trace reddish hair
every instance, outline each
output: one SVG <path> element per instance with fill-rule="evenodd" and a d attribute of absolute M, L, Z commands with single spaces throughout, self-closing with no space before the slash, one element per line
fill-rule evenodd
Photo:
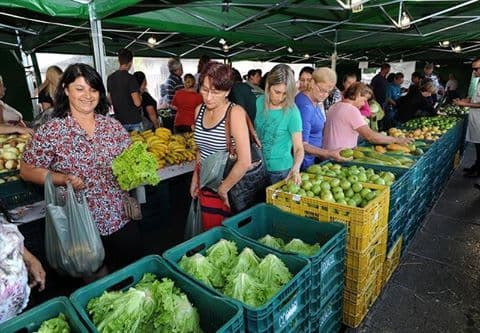
<path fill-rule="evenodd" d="M 233 76 L 232 68 L 228 65 L 223 64 L 219 62 L 215 62 L 211 61 L 206 66 L 202 72 L 199 79 L 200 85 L 203 85 L 204 79 L 209 76 L 211 83 L 216 90 L 227 91 L 231 89 L 234 83 Z"/>

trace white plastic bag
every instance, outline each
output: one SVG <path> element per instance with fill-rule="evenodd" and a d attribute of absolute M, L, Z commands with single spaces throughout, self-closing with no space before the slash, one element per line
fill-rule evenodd
<path fill-rule="evenodd" d="M 45 235 L 46 253 L 47 259 L 51 267 L 60 272 L 66 273 L 74 277 L 89 276 L 100 268 L 104 260 L 105 254 L 102 242 L 97 227 L 91 216 L 87 202 L 84 194 L 81 195 L 81 203 L 77 200 L 74 190 L 71 184 L 67 182 L 66 196 L 64 205 L 60 204 L 56 194 L 56 190 L 49 173 L 46 178 L 45 183 L 46 218 Z"/>

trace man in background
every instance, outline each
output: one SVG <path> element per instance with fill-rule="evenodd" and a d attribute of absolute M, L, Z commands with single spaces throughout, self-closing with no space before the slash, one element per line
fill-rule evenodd
<path fill-rule="evenodd" d="M 372 87 L 376 101 L 384 108 L 386 99 L 386 90 L 388 85 L 387 76 L 390 71 L 391 66 L 387 63 L 383 63 L 381 66 L 380 72 L 374 76 L 370 84 Z"/>
<path fill-rule="evenodd" d="M 131 69 L 133 61 L 133 55 L 131 51 L 127 49 L 121 49 L 118 53 L 119 69 L 107 77 L 107 88 L 110 100 L 113 106 L 115 114 L 115 118 L 122 124 L 127 131 L 139 130 L 143 130 L 141 111 L 142 100 L 141 99 L 139 86 L 135 77 L 128 72 Z"/>
<path fill-rule="evenodd" d="M 170 58 L 167 65 L 170 73 L 169 77 L 167 79 L 162 86 L 162 101 L 163 105 L 164 105 L 172 110 L 172 116 L 174 116 L 176 112 L 176 107 L 171 104 L 176 91 L 185 88 L 182 79 L 183 71 L 183 67 L 181 63 L 178 59 L 174 58 Z"/>

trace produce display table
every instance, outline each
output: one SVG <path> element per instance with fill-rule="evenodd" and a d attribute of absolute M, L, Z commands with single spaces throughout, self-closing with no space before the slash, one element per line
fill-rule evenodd
<path fill-rule="evenodd" d="M 158 175 L 160 176 L 161 180 L 161 181 L 191 172 L 193 172 L 195 165 L 195 161 L 189 161 L 191 162 L 187 162 L 177 165 L 170 165 L 158 170 Z"/>

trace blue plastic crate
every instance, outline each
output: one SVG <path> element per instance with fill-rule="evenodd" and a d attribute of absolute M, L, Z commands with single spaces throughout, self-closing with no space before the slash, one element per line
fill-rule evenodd
<path fill-rule="evenodd" d="M 90 331 L 94 333 L 98 332 L 88 314 L 86 308 L 88 303 L 91 299 L 102 295 L 104 291 L 121 290 L 126 290 L 139 282 L 145 273 L 151 273 L 155 275 L 160 279 L 166 277 L 174 281 L 175 286 L 185 293 L 190 301 L 197 309 L 199 313 L 201 328 L 206 332 L 210 332 L 239 333 L 244 331 L 243 313 L 241 307 L 200 287 L 175 270 L 163 259 L 159 256 L 155 255 L 151 255 L 143 258 L 130 265 L 107 276 L 75 291 L 70 297 L 71 301 Z"/>
<path fill-rule="evenodd" d="M 311 333 L 336 333 L 340 331 L 342 325 L 343 311 L 343 289 L 341 290 L 337 290 L 327 302 L 325 306 L 315 313 L 311 325 Z"/>
<path fill-rule="evenodd" d="M 274 206 L 265 204 L 259 204 L 224 221 L 224 225 L 240 236 L 256 242 L 261 238 L 268 234 L 274 237 L 282 238 L 286 242 L 294 238 L 298 238 L 309 244 L 319 243 L 321 247 L 318 253 L 307 257 L 311 263 L 312 272 L 311 297 L 312 302 L 320 298 L 325 302 L 333 287 L 343 284 L 343 278 L 345 255 L 345 245 L 346 229 L 344 224 L 335 222 L 323 223 L 285 212 Z M 310 310 L 316 312 L 318 308 Z M 261 246 L 265 245 L 257 243 Z"/>
<path fill-rule="evenodd" d="M 194 283 L 243 307 L 246 326 L 247 331 L 258 332 L 299 332 L 304 323 L 304 318 L 309 316 L 311 269 L 309 261 L 296 255 L 286 254 L 261 246 L 257 243 L 238 236 L 225 227 L 216 227 L 170 249 L 163 253 L 163 257 L 176 269 L 190 279 Z M 276 295 L 262 306 L 255 308 L 224 295 L 219 291 L 188 275 L 179 267 L 178 263 L 185 254 L 189 256 L 199 253 L 205 254 L 206 250 L 222 239 L 234 241 L 241 252 L 246 246 L 250 248 L 260 257 L 264 257 L 269 254 L 273 253 L 282 260 L 294 276 Z"/>
<path fill-rule="evenodd" d="M 65 297 L 58 297 L 52 299 L 33 308 L 1 324 L 0 325 L 0 332 L 5 333 L 20 333 L 18 332 L 27 333 L 36 332 L 44 321 L 57 317 L 62 313 L 65 315 L 72 333 L 85 333 L 90 332 L 83 324 L 69 300 Z"/>

